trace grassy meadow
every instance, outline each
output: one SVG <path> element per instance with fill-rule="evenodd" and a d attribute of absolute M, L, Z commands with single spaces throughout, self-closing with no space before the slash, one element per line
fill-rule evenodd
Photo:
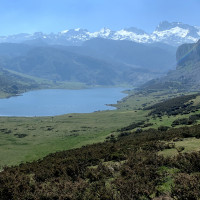
<path fill-rule="evenodd" d="M 29 118 L 13 117 L 0 117 L 0 163 L 1 167 L 5 165 L 15 165 L 23 162 L 30 161 L 44 157 L 50 153 L 80 147 L 85 145 L 104 141 L 106 137 L 113 133 L 114 135 L 117 129 L 129 125 L 133 121 L 138 121 L 144 118 L 145 113 L 142 111 L 136 113 L 135 111 L 123 111 L 118 110 L 114 111 L 105 111 L 86 114 L 71 114 L 53 117 L 33 117 Z"/>
<path fill-rule="evenodd" d="M 179 154 L 179 152 L 184 153 L 188 153 L 200 151 L 200 139 L 195 138 L 191 137 L 189 138 L 185 138 L 179 141 L 171 141 L 171 143 L 173 143 L 175 145 L 174 148 L 169 149 L 165 149 L 165 150 L 159 152 L 158 154 L 167 157 L 175 156 Z"/>

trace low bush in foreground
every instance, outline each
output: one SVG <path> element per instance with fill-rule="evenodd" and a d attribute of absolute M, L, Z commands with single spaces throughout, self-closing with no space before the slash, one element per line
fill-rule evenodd
<path fill-rule="evenodd" d="M 0 174 L 0 199 L 5 200 L 35 200 L 39 199 L 52 200 L 58 199 L 59 200 L 108 200 L 155 199 L 164 195 L 175 199 L 200 199 L 200 152 L 185 153 L 185 154 L 180 153 L 176 156 L 172 157 L 166 157 L 160 156 L 156 153 L 166 148 L 166 141 L 170 141 L 176 138 L 195 137 L 200 137 L 200 126 L 192 126 L 183 128 L 163 130 L 157 130 L 151 129 L 138 133 L 121 133 L 117 139 L 107 141 L 102 143 L 85 146 L 81 148 L 52 154 L 40 160 L 30 163 L 25 163 L 18 166 L 10 167 L 5 167 Z"/>

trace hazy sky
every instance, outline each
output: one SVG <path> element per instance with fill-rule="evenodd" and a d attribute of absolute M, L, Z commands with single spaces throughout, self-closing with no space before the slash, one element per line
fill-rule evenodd
<path fill-rule="evenodd" d="M 74 28 L 86 28 L 90 31 L 97 31 L 104 27 L 110 28 L 114 30 L 118 30 L 122 28 L 131 27 L 135 27 L 140 28 L 148 32 L 152 32 L 159 23 L 160 22 L 166 20 L 172 22 L 176 21 L 194 25 L 200 26 L 200 0 L 0 0 L 0 35 L 4 35 L 20 33 L 24 32 L 29 33 L 40 31 L 47 33 L 53 32 L 56 33 L 63 30 Z"/>

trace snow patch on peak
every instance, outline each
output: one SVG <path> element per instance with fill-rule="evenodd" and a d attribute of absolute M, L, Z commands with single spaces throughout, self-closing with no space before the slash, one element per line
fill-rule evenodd
<path fill-rule="evenodd" d="M 186 37 L 189 32 L 189 30 L 178 27 L 175 27 L 168 30 L 160 31 L 154 31 L 152 35 L 154 36 L 163 37 L 168 37 L 173 35 L 175 36 L 182 37 L 182 38 Z"/>
<path fill-rule="evenodd" d="M 61 34 L 65 34 L 70 31 L 68 30 L 63 30 L 65 31 L 61 31 Z"/>
<path fill-rule="evenodd" d="M 164 21 L 160 23 L 156 29 L 156 31 L 163 31 L 171 29 L 176 27 L 185 28 L 190 28 L 191 26 L 184 24 L 180 22 L 172 22 Z"/>
<path fill-rule="evenodd" d="M 105 27 L 101 29 L 100 32 L 108 32 L 112 31 L 108 28 Z"/>
<path fill-rule="evenodd" d="M 149 39 L 149 35 L 145 34 L 137 34 L 133 32 L 130 32 L 126 30 L 122 29 L 122 30 L 115 32 L 113 38 L 115 40 L 129 40 L 137 42 L 142 42 L 140 43 L 148 42 Z"/>
<path fill-rule="evenodd" d="M 111 35 L 112 31 L 110 29 L 106 28 L 102 28 L 99 32 L 92 32 L 94 33 L 87 32 L 88 35 L 92 38 L 102 37 L 103 38 L 107 38 Z"/>
<path fill-rule="evenodd" d="M 111 32 L 111 30 L 107 28 L 102 28 L 100 31 L 100 33 L 104 35 L 105 36 L 109 36 Z"/>
<path fill-rule="evenodd" d="M 73 29 L 78 32 L 79 30 L 80 32 L 81 28 L 75 28 L 77 29 Z"/>
<path fill-rule="evenodd" d="M 117 35 L 122 35 L 126 36 L 131 34 L 131 32 L 127 31 L 123 29 L 118 31 L 114 34 Z"/>
<path fill-rule="evenodd" d="M 191 36 L 188 36 L 187 39 L 192 42 L 196 43 L 198 40 L 198 39 Z"/>

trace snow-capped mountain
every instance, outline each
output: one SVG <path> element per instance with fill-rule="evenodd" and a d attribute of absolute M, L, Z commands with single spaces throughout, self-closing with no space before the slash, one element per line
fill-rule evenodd
<path fill-rule="evenodd" d="M 32 42 L 32 43 L 36 40 L 48 44 L 77 45 L 81 45 L 85 41 L 95 38 L 102 38 L 116 40 L 127 40 L 136 42 L 141 43 L 149 43 L 160 42 L 175 46 L 179 46 L 180 44 L 187 43 L 192 43 L 197 42 L 200 38 L 200 27 L 197 27 L 177 22 L 170 23 L 165 21 L 159 24 L 159 25 L 153 33 L 149 34 L 142 30 L 133 27 L 119 30 L 117 31 L 113 31 L 107 28 L 104 28 L 99 31 L 95 32 L 90 32 L 86 29 L 79 29 L 81 28 L 66 30 L 62 31 L 57 34 L 52 33 L 50 34 L 45 34 L 41 32 L 37 32 L 33 34 L 20 34 L 8 36 L 0 36 L 0 42 L 16 42 L 14 43 L 25 42 L 27 43 Z"/>
<path fill-rule="evenodd" d="M 151 39 L 156 42 L 161 42 L 170 44 L 176 46 L 174 45 L 179 45 L 185 43 L 192 43 L 197 42 L 200 38 L 200 27 L 191 26 L 189 25 L 178 22 L 168 23 L 170 22 L 165 21 L 161 23 L 160 23 L 158 27 L 156 29 L 151 35 Z"/>

